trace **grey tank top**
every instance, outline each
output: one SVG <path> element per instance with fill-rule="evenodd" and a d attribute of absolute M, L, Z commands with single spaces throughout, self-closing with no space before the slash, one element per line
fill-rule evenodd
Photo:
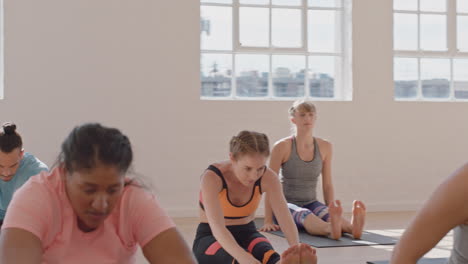
<path fill-rule="evenodd" d="M 285 197 L 288 203 L 292 203 L 301 206 L 312 202 L 317 201 L 316 192 L 318 178 L 322 171 L 322 159 L 316 139 L 314 137 L 314 155 L 312 161 L 304 161 L 300 159 L 297 150 L 295 137 L 292 138 L 292 148 L 289 160 L 282 164 L 280 172 L 280 177 L 282 184 Z"/>
<path fill-rule="evenodd" d="M 468 262 L 468 226 L 466 225 L 458 225 L 454 230 L 453 244 L 453 248 L 451 254 L 451 255 L 448 261 L 448 264 L 467 264 Z"/>

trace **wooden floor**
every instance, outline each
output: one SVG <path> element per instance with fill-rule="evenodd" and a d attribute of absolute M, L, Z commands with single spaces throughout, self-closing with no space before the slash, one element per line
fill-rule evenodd
<path fill-rule="evenodd" d="M 359 246 L 355 247 L 340 247 L 317 249 L 319 264 L 364 264 L 370 260 L 389 260 L 393 246 Z M 414 212 L 387 212 L 383 213 L 367 213 L 366 230 L 393 237 L 400 237 L 404 229 L 414 215 Z M 180 231 L 181 231 L 190 247 L 192 246 L 196 228 L 198 224 L 198 218 L 176 218 L 175 221 Z M 434 258 L 449 257 L 452 246 L 452 233 L 450 233 L 432 250 L 424 257 Z M 271 242 L 276 250 L 281 253 L 288 247 L 285 239 L 277 236 L 265 233 L 265 235 Z M 137 263 L 147 263 L 140 251 Z"/>

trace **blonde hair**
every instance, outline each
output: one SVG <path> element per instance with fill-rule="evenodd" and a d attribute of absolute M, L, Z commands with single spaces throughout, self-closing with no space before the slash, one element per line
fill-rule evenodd
<path fill-rule="evenodd" d="M 288 111 L 290 115 L 291 116 L 295 116 L 293 115 L 297 112 L 309 112 L 316 113 L 316 109 L 315 105 L 311 102 L 305 101 L 304 99 L 300 99 L 300 100 L 295 101 Z"/>
<path fill-rule="evenodd" d="M 258 153 L 263 155 L 267 157 L 270 155 L 269 141 L 266 135 L 262 133 L 251 131 L 244 130 L 244 131 L 239 132 L 237 136 L 232 137 L 229 144 L 230 146 L 230 151 L 235 159 L 237 159 L 241 155 Z"/>

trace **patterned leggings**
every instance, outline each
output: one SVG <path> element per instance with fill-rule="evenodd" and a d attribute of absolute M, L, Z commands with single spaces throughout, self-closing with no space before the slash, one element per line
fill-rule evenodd
<path fill-rule="evenodd" d="M 258 232 L 253 222 L 243 225 L 226 226 L 234 237 L 239 245 L 264 264 L 270 264 L 277 263 L 280 259 L 280 255 L 274 251 L 270 242 L 262 235 Z M 196 237 L 192 249 L 195 256 L 200 264 L 225 264 L 238 263 L 233 257 L 226 252 L 216 240 L 212 233 L 208 223 L 200 223 L 197 229 Z"/>
<path fill-rule="evenodd" d="M 317 201 L 314 201 L 314 202 L 304 205 L 301 207 L 291 203 L 288 203 L 288 207 L 295 223 L 299 229 L 303 229 L 304 228 L 303 224 L 305 219 L 309 214 L 313 214 L 320 218 L 321 219 L 327 223 L 329 219 L 328 208 L 327 206 Z"/>

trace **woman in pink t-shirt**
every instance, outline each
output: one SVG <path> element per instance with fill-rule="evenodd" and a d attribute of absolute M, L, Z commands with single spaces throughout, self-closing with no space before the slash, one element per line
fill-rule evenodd
<path fill-rule="evenodd" d="M 155 197 L 136 182 L 125 177 L 131 165 L 133 155 L 129 139 L 117 129 L 104 127 L 99 124 L 85 124 L 74 129 L 63 143 L 57 166 L 49 173 L 44 172 L 32 178 L 16 192 L 10 205 L 2 229 L 0 239 L 0 264 L 21 263 L 135 263 L 135 255 L 139 244 L 147 260 L 151 263 L 195 263 L 191 253 L 172 221 L 159 204 Z"/>

